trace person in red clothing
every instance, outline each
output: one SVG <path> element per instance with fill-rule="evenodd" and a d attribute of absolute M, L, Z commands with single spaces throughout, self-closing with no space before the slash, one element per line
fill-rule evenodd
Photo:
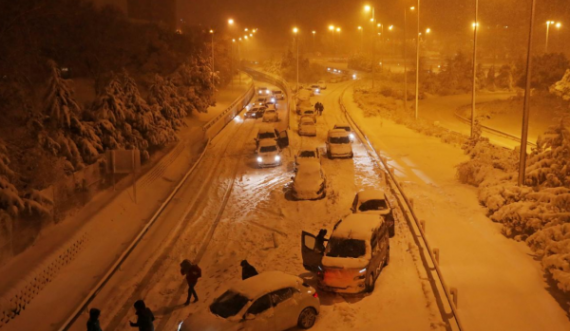
<path fill-rule="evenodd" d="M 195 290 L 195 287 L 199 278 L 201 277 L 201 270 L 198 265 L 193 263 L 186 259 L 180 264 L 181 268 L 181 274 L 185 276 L 189 287 L 188 292 L 187 301 L 186 299 L 185 305 L 189 305 L 191 297 L 194 296 L 194 302 L 198 301 L 198 297 Z"/>

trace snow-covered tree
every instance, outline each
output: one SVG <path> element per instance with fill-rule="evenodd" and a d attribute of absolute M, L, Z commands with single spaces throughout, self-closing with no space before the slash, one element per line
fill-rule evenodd
<path fill-rule="evenodd" d="M 213 103 L 213 99 L 215 88 L 211 78 L 212 73 L 209 64 L 209 62 L 202 57 L 199 57 L 191 59 L 190 63 L 180 66 L 172 76 L 172 83 L 177 87 L 181 97 L 184 97 L 189 103 L 189 109 L 188 113 L 193 112 L 207 112 L 208 107 Z"/>
<path fill-rule="evenodd" d="M 549 88 L 550 92 L 562 98 L 567 101 L 570 101 L 570 69 L 567 69 L 564 75 L 561 80 L 555 83 Z"/>
<path fill-rule="evenodd" d="M 535 186 L 558 187 L 562 186 L 570 188 L 570 130 L 563 119 L 558 125 L 550 127 L 537 141 L 537 146 L 529 158 L 527 169 L 527 182 Z"/>
<path fill-rule="evenodd" d="M 165 119 L 170 122 L 172 127 L 176 129 L 182 126 L 182 120 L 192 109 L 190 102 L 189 102 L 179 94 L 178 89 L 174 84 L 171 79 L 161 77 L 160 75 L 156 74 L 153 83 L 150 87 L 149 92 L 149 99 L 151 104 L 156 105 Z"/>

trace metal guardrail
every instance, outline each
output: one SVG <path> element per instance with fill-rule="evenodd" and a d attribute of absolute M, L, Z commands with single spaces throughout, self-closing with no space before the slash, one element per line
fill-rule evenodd
<path fill-rule="evenodd" d="M 520 143 L 522 139 L 518 137 L 513 135 L 493 128 L 480 124 L 479 125 L 482 129 L 483 130 L 487 131 L 496 135 L 502 136 L 504 137 Z M 459 119 L 459 120 L 468 124 L 470 124 L 471 120 L 460 115 L 457 110 L 454 112 L 454 116 Z M 536 146 L 536 144 L 531 142 L 527 142 L 528 145 L 532 146 Z"/>
<path fill-rule="evenodd" d="M 385 170 L 385 175 L 389 176 L 397 191 L 398 192 L 394 192 L 394 187 L 390 186 L 392 191 L 395 196 L 401 196 L 403 203 L 398 198 L 398 202 L 401 210 L 409 220 L 410 215 L 419 231 L 424 245 L 429 254 L 430 259 L 436 272 L 448 303 L 452 311 L 458 330 L 466 330 L 462 324 L 458 313 L 456 304 L 457 300 L 457 289 L 448 287 L 446 283 L 439 265 L 439 249 L 433 249 L 428 240 L 425 233 L 425 223 L 419 220 L 413 209 L 413 203 L 408 199 L 385 160 L 379 155 L 363 131 L 350 115 L 342 102 L 342 98 L 346 90 L 351 85 L 348 85 L 342 93 L 339 99 L 339 104 L 342 111 L 347 119 L 356 130 L 365 146 L 368 146 L 369 153 L 373 153 L 376 160 L 380 160 L 382 166 Z"/>

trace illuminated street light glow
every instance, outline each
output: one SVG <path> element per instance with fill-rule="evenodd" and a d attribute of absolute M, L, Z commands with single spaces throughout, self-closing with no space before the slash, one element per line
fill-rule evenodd
<path fill-rule="evenodd" d="M 235 38 L 231 40 L 233 41 L 231 42 L 234 42 L 235 44 L 236 40 Z"/>
<path fill-rule="evenodd" d="M 247 31 L 250 29 L 246 28 L 244 30 L 245 32 L 249 32 Z"/>
<path fill-rule="evenodd" d="M 253 37 L 253 34 L 251 33 L 248 35 L 251 37 Z"/>
<path fill-rule="evenodd" d="M 369 5 L 365 5 L 364 7 L 364 11 L 369 12 L 371 11 L 371 6 Z"/>
<path fill-rule="evenodd" d="M 426 32 L 428 35 L 431 31 L 431 29 L 429 28 L 428 29 L 427 27 Z"/>
<path fill-rule="evenodd" d="M 228 23 L 229 25 L 233 25 L 234 24 L 234 20 L 230 18 L 229 20 L 228 18 Z"/>
<path fill-rule="evenodd" d="M 377 27 L 381 27 L 381 25 L 383 24 L 379 23 L 378 22 Z"/>
<path fill-rule="evenodd" d="M 341 30 L 340 26 L 339 28 L 338 26 L 336 29 L 337 32 L 340 32 Z"/>
<path fill-rule="evenodd" d="M 479 26 L 479 23 L 477 22 L 473 22 L 472 25 L 473 30 L 474 29 Z"/>
<path fill-rule="evenodd" d="M 374 22 L 374 18 L 370 18 L 370 22 Z"/>
<path fill-rule="evenodd" d="M 388 28 L 388 30 L 391 30 L 389 31 L 393 30 L 394 26 L 392 25 L 391 24 Z"/>
<path fill-rule="evenodd" d="M 334 31 L 335 30 L 335 26 L 333 25 L 329 25 L 328 29 L 331 31 Z"/>
<path fill-rule="evenodd" d="M 296 27 L 295 26 L 292 30 L 294 34 L 297 34 L 299 31 L 300 30 Z"/>
<path fill-rule="evenodd" d="M 246 39 L 247 41 L 248 37 L 247 35 L 243 37 L 245 38 L 243 39 Z"/>
<path fill-rule="evenodd" d="M 409 8 L 411 9 L 410 10 L 414 11 L 415 9 L 415 7 L 413 6 Z"/>
<path fill-rule="evenodd" d="M 561 23 L 559 22 L 555 24 L 555 27 L 559 29 L 560 27 L 561 29 Z"/>
<path fill-rule="evenodd" d="M 314 31 L 313 29 L 312 34 L 315 35 L 316 33 L 315 29 Z"/>
<path fill-rule="evenodd" d="M 215 30 L 211 29 L 210 28 L 209 33 L 213 34 L 215 32 L 213 31 Z"/>
<path fill-rule="evenodd" d="M 358 30 L 362 30 L 362 27 L 360 26 L 358 26 Z"/>

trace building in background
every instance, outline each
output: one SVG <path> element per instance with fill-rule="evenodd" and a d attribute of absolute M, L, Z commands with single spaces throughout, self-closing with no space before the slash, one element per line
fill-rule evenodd
<path fill-rule="evenodd" d="M 128 17 L 134 20 L 152 22 L 161 24 L 171 29 L 176 29 L 177 14 L 176 10 L 177 2 L 176 0 L 127 0 L 127 11 Z"/>

